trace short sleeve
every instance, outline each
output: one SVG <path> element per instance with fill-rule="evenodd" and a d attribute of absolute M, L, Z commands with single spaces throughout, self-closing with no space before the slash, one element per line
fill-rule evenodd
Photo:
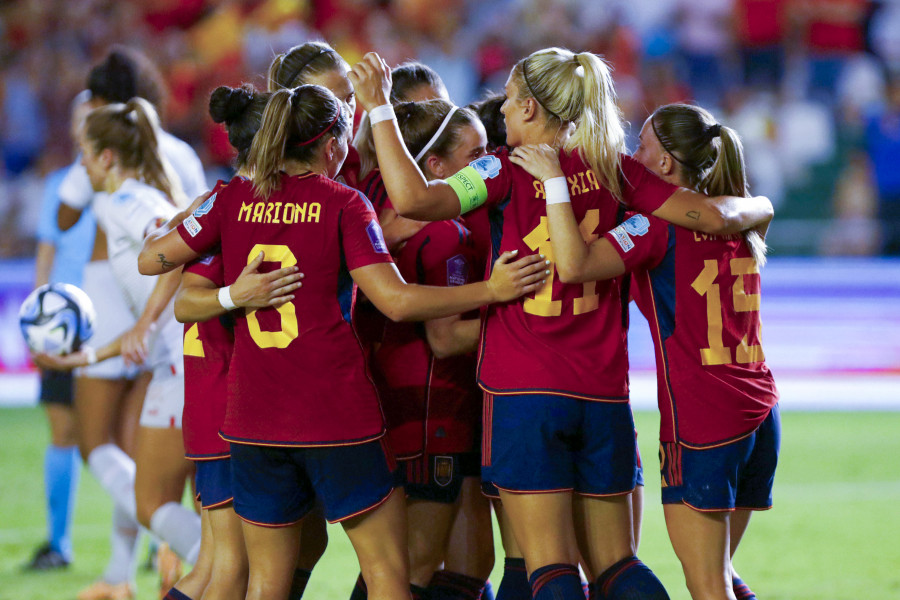
<path fill-rule="evenodd" d="M 213 253 L 206 254 L 187 264 L 184 268 L 184 272 L 198 275 L 204 277 L 214 283 L 217 287 L 221 287 L 225 285 L 224 272 L 224 263 L 221 253 L 217 250 Z"/>
<path fill-rule="evenodd" d="M 622 164 L 622 169 L 624 177 L 623 200 L 630 209 L 649 215 L 658 210 L 679 187 L 662 180 L 633 158 L 623 155 Z"/>
<path fill-rule="evenodd" d="M 76 210 L 82 210 L 90 204 L 94 195 L 94 191 L 85 168 L 79 161 L 71 166 L 59 187 L 59 196 L 60 202 Z"/>
<path fill-rule="evenodd" d="M 618 226 L 603 235 L 610 242 L 625 264 L 627 271 L 648 270 L 659 264 L 667 250 L 669 238 L 669 223 L 660 219 L 639 213 L 629 213 L 631 216 Z"/>
<path fill-rule="evenodd" d="M 222 217 L 224 210 L 224 199 L 223 195 L 228 193 L 225 187 L 215 192 L 179 225 L 176 229 L 185 243 L 195 252 L 203 253 L 217 245 L 221 239 L 221 231 Z M 221 197 L 222 201 L 217 202 Z"/>
<path fill-rule="evenodd" d="M 130 239 L 141 242 L 151 230 L 162 225 L 176 214 L 177 209 L 168 202 L 161 193 L 133 193 L 126 191 L 121 191 L 113 195 L 112 200 L 117 206 L 115 211 L 111 211 L 110 222 L 114 223 L 119 230 L 125 232 Z"/>
<path fill-rule="evenodd" d="M 477 159 L 445 181 L 456 192 L 461 204 L 461 214 L 465 214 L 485 204 L 492 206 L 498 204 L 510 195 L 512 187 L 511 166 L 507 153 L 503 152 L 495 155 L 489 154 Z"/>
<path fill-rule="evenodd" d="M 382 231 L 372 205 L 368 201 L 361 193 L 357 192 L 347 203 L 341 212 L 339 224 L 344 255 L 348 270 L 352 270 L 373 264 L 393 262 L 384 240 Z"/>
<path fill-rule="evenodd" d="M 59 189 L 62 181 L 65 177 L 67 170 L 63 170 L 54 172 L 46 178 L 42 198 L 41 210 L 36 233 L 37 239 L 41 242 L 55 245 L 58 241 L 60 233 L 57 223 L 57 216 L 59 205 Z"/>

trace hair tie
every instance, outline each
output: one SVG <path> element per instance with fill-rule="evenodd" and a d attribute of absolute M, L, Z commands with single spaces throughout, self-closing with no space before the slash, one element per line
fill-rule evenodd
<path fill-rule="evenodd" d="M 342 114 L 342 110 L 339 105 L 337 113 L 334 118 L 326 128 L 318 134 L 312 138 L 306 141 L 294 144 L 295 147 L 299 147 L 306 146 L 313 143 L 319 139 L 331 130 Z"/>
<path fill-rule="evenodd" d="M 443 120 L 436 132 L 419 152 L 416 156 L 414 160 L 418 163 L 438 140 L 448 125 L 451 119 L 458 109 L 458 106 L 453 106 Z"/>
<path fill-rule="evenodd" d="M 706 133 L 707 137 L 711 140 L 716 137 L 720 137 L 722 125 L 716 123 L 707 129 Z"/>
<path fill-rule="evenodd" d="M 529 91 L 529 92 L 542 108 L 551 115 L 563 121 L 561 117 L 549 109 L 547 107 L 535 93 L 529 81 L 527 70 L 528 62 L 530 59 L 530 57 L 523 62 L 523 66 L 522 71 L 524 80 Z"/>

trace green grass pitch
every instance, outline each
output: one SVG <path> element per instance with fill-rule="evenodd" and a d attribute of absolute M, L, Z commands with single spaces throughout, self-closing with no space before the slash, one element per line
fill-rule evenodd
<path fill-rule="evenodd" d="M 762 600 L 819 600 L 900 599 L 900 413 L 817 413 L 783 412 L 783 449 L 776 482 L 774 510 L 755 515 L 734 563 L 737 569 Z M 74 523 L 75 563 L 66 571 L 49 574 L 24 574 L 19 567 L 45 535 L 42 471 L 43 450 L 47 441 L 47 430 L 40 409 L 0 409 L 0 600 L 63 600 L 71 598 L 101 572 L 107 558 L 110 502 L 87 470 L 83 470 Z M 688 600 L 680 568 L 667 539 L 659 499 L 657 468 L 657 414 L 639 411 L 636 416 L 647 481 L 645 513 L 640 556 L 659 575 L 674 600 Z M 343 600 L 348 597 L 358 571 L 350 545 L 339 527 L 331 527 L 329 548 L 312 577 L 306 598 Z M 156 599 L 157 587 L 154 573 L 139 571 L 139 600 Z M 497 568 L 492 579 L 498 586 L 501 570 Z M 502 566 L 502 551 L 498 548 L 497 566 Z"/>

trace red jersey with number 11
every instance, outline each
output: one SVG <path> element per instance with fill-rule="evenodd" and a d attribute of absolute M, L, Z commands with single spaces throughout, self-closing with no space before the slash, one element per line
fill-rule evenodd
<path fill-rule="evenodd" d="M 235 347 L 228 379 L 228 406 L 222 432 L 230 442 L 263 445 L 304 446 L 357 444 L 382 437 L 384 429 L 377 393 L 367 370 L 365 354 L 351 322 L 356 288 L 348 272 L 371 264 L 392 262 L 372 207 L 361 193 L 318 174 L 301 176 L 283 175 L 279 188 L 266 199 L 256 196 L 250 181 L 238 177 L 205 202 L 177 228 L 182 238 L 195 252 L 204 252 L 221 243 L 226 283 L 232 283 L 251 260 L 263 251 L 267 270 L 297 265 L 306 276 L 294 300 L 280 307 L 252 310 L 236 320 Z"/>

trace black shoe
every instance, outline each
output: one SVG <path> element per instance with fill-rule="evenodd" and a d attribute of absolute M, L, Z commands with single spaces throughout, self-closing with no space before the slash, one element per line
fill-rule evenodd
<path fill-rule="evenodd" d="M 70 563 L 64 556 L 52 548 L 48 542 L 38 549 L 30 562 L 24 566 L 24 570 L 31 571 L 43 571 L 67 568 Z"/>

